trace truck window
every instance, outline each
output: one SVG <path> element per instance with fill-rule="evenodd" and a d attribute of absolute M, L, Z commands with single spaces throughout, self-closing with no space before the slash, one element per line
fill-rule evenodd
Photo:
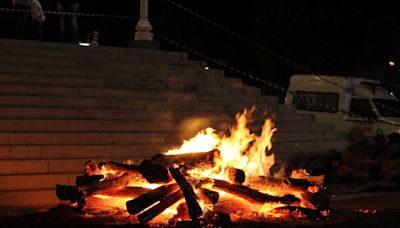
<path fill-rule="evenodd" d="M 352 100 L 351 98 L 350 111 L 350 116 L 355 117 L 373 117 L 372 114 L 373 112 L 374 114 L 373 108 L 370 103 L 368 99 L 357 98 L 353 98 Z"/>
<path fill-rule="evenodd" d="M 322 112 L 329 112 L 334 113 L 338 111 L 338 104 L 339 94 L 335 93 L 313 92 L 296 91 L 295 93 L 299 96 L 294 96 L 293 103 L 299 110 L 304 110 Z M 314 103 L 316 102 L 320 102 L 321 103 L 326 105 L 321 105 Z M 315 101 L 315 102 L 311 102 L 306 99 L 307 98 L 311 100 L 311 101 Z"/>
<path fill-rule="evenodd" d="M 386 117 L 400 117 L 400 102 L 396 100 L 380 99 L 374 99 L 375 106 L 376 106 L 381 116 Z"/>

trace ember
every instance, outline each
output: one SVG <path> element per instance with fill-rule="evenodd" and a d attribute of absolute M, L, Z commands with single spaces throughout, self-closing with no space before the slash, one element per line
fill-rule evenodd
<path fill-rule="evenodd" d="M 257 220 L 276 217 L 287 218 L 310 218 L 317 219 L 327 217 L 329 213 L 329 198 L 324 193 L 323 176 L 311 176 L 303 170 L 296 170 L 291 172 L 290 176 L 285 176 L 286 171 L 282 170 L 273 175 L 269 171 L 276 160 L 271 152 L 273 133 L 277 130 L 270 119 L 266 119 L 259 136 L 250 132 L 247 126 L 255 108 L 236 115 L 236 125 L 230 129 L 230 135 L 220 137 L 213 128 L 208 128 L 199 133 L 193 138 L 184 142 L 182 146 L 157 155 L 149 160 L 145 160 L 139 165 L 124 164 L 111 161 L 103 162 L 88 161 L 85 166 L 85 174 L 76 178 L 76 186 L 67 186 L 57 185 L 57 197 L 62 200 L 69 200 L 88 214 L 111 214 L 120 216 L 131 223 L 150 224 L 180 224 L 184 223 L 202 225 L 228 223 L 241 220 Z"/>

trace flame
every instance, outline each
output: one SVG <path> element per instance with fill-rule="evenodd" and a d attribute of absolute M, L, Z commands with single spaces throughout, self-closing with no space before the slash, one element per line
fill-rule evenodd
<path fill-rule="evenodd" d="M 254 106 L 251 110 L 244 109 L 243 113 L 236 114 L 236 125 L 230 129 L 230 136 L 225 136 L 220 138 L 215 134 L 215 130 L 205 129 L 209 133 L 208 137 L 213 139 L 212 144 L 204 145 L 204 141 L 201 143 L 203 147 L 209 148 L 208 152 L 216 148 L 220 153 L 214 160 L 214 166 L 210 169 L 201 170 L 197 169 L 190 170 L 190 175 L 215 178 L 227 180 L 229 181 L 228 174 L 229 168 L 235 168 L 243 170 L 249 178 L 248 179 L 249 181 L 252 177 L 265 176 L 269 176 L 269 170 L 275 162 L 274 154 L 266 155 L 266 152 L 272 149 L 272 141 L 273 135 L 276 130 L 271 119 L 265 119 L 260 136 L 251 133 L 247 125 L 251 121 L 251 116 L 255 110 Z M 174 150 L 175 154 L 179 153 L 181 154 L 185 153 L 185 150 Z M 197 148 L 194 144 L 192 148 Z M 190 140 L 190 142 L 194 142 L 194 140 Z"/>
<path fill-rule="evenodd" d="M 207 128 L 205 129 L 200 132 L 194 137 L 189 140 L 184 140 L 184 141 L 181 147 L 177 149 L 172 149 L 162 154 L 166 155 L 170 155 L 183 154 L 198 152 L 196 153 L 207 152 L 213 150 L 218 143 L 218 137 L 215 133 L 215 130 L 211 128 Z"/>

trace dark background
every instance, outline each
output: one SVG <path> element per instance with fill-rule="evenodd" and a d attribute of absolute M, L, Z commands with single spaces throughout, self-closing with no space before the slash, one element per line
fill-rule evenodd
<path fill-rule="evenodd" d="M 400 83 L 397 66 L 389 66 L 389 60 L 398 61 L 400 30 L 398 9 L 392 2 L 382 1 L 326 1 L 264 0 L 174 0 L 179 4 L 266 48 L 268 51 L 258 48 L 223 31 L 164 0 L 149 0 L 149 19 L 154 28 L 153 32 L 164 36 L 228 65 L 285 87 L 291 75 L 305 72 L 304 67 L 317 74 L 330 74 L 373 78 L 392 83 Z M 87 34 L 95 30 L 100 31 L 100 45 L 109 46 L 126 46 L 128 41 L 133 40 L 137 19 L 125 19 L 90 17 L 79 17 L 78 21 L 82 42 L 86 39 Z M 94 13 L 139 16 L 139 0 L 81 0 L 80 13 Z M 1 37 L 14 37 L 15 15 L 9 12 L 0 12 Z M 44 40 L 57 42 L 57 16 L 47 15 L 44 30 Z M 42 0 L 43 9 L 51 11 L 56 9 L 54 0 Z M 247 83 L 263 87 L 265 93 L 277 93 L 277 91 L 246 79 Z M 165 42 L 161 40 L 161 49 L 182 50 Z M 10 0 L 0 2 L 0 7 L 12 7 Z M 226 70 L 226 75 L 234 77 L 243 77 L 239 74 Z M 210 62 L 210 67 L 221 67 Z M 201 59 L 190 54 L 191 59 Z M 278 56 L 271 55 L 271 51 Z"/>

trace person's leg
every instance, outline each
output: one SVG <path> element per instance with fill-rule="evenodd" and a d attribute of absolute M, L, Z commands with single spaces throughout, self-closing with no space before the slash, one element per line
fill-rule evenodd
<path fill-rule="evenodd" d="M 29 13 L 30 12 L 19 12 L 17 13 L 16 32 L 16 38 L 21 39 L 27 39 L 27 29 L 26 29 L 28 21 Z M 14 9 L 23 10 L 30 10 L 30 8 L 29 6 L 21 5 L 18 4 L 14 6 L 16 8 Z"/>
<path fill-rule="evenodd" d="M 66 41 L 65 32 L 65 16 L 63 15 L 59 15 L 59 37 L 60 41 L 66 42 L 64 41 Z M 59 3 L 57 3 L 57 10 L 58 12 L 62 12 L 64 11 L 64 7 L 63 4 Z"/>
<path fill-rule="evenodd" d="M 43 23 L 39 22 L 35 20 L 33 20 L 32 23 L 32 39 L 35 40 L 42 40 L 42 29 Z"/>
<path fill-rule="evenodd" d="M 70 17 L 71 27 L 71 42 L 76 43 L 80 42 L 79 41 L 79 35 L 78 20 L 78 16 L 74 15 Z M 77 13 L 79 10 L 79 3 L 75 3 L 71 5 L 70 10 L 75 13 Z"/>

